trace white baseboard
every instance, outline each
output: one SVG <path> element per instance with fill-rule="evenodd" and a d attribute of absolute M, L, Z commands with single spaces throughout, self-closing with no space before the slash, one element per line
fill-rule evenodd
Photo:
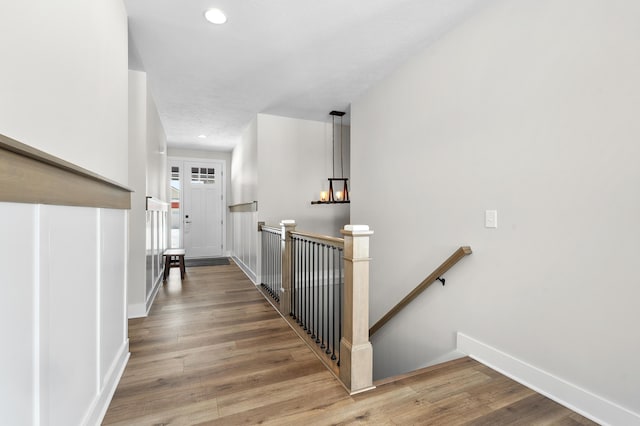
<path fill-rule="evenodd" d="M 234 261 L 240 268 L 245 274 L 254 284 L 254 285 L 258 285 L 258 284 L 255 272 L 253 271 L 238 258 L 234 255 L 231 256 Z"/>
<path fill-rule="evenodd" d="M 163 275 L 159 276 L 149 296 L 146 301 L 145 311 L 145 315 L 143 316 L 148 316 L 148 314 L 151 308 L 159 290 L 159 289 L 164 281 L 162 276 Z"/>
<path fill-rule="evenodd" d="M 457 333 L 457 349 L 472 358 L 574 411 L 602 425 L 623 425 L 627 426 L 640 425 L 640 415 L 551 374 L 488 345 L 461 333 Z"/>
<path fill-rule="evenodd" d="M 128 338 L 123 344 L 105 376 L 104 384 L 101 390 L 94 400 L 90 410 L 81 425 L 100 425 L 102 422 L 118 385 L 123 374 L 130 356 Z"/>

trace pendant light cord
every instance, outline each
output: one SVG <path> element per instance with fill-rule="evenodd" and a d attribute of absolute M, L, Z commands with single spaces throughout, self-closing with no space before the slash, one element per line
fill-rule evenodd
<path fill-rule="evenodd" d="M 332 177 L 335 178 L 335 116 L 332 115 Z"/>
<path fill-rule="evenodd" d="M 341 173 L 341 177 L 344 178 L 343 161 L 343 148 L 342 139 L 343 131 L 343 127 L 342 122 L 343 118 L 341 115 L 340 120 L 340 155 Z"/>

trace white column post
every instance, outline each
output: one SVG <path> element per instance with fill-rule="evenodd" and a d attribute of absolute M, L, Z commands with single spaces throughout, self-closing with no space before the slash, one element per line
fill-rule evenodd
<path fill-rule="evenodd" d="M 367 225 L 347 225 L 341 232 L 344 237 L 344 314 L 342 329 L 342 338 L 340 344 L 340 378 L 352 394 L 373 388 L 372 372 L 373 368 L 373 355 L 372 346 L 369 339 L 369 238 L 373 233 Z"/>

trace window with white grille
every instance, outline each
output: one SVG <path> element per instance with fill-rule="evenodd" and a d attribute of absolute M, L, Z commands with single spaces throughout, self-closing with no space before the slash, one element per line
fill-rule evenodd
<path fill-rule="evenodd" d="M 191 184 L 215 184 L 216 180 L 215 172 L 215 168 L 205 168 L 191 167 Z"/>

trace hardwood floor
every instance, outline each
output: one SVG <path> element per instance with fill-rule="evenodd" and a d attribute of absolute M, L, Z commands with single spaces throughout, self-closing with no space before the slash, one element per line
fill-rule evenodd
<path fill-rule="evenodd" d="M 167 283 L 161 288 L 149 317 L 129 321 L 131 358 L 104 419 L 103 425 L 193 425 L 197 424 L 226 425 L 253 424 L 282 425 L 335 425 L 358 424 L 387 425 L 590 425 L 594 423 L 468 358 L 432 367 L 417 375 L 383 385 L 370 392 L 350 396 L 256 289 L 236 265 L 188 268 L 186 279 L 181 283 L 178 270 L 173 269 Z"/>

